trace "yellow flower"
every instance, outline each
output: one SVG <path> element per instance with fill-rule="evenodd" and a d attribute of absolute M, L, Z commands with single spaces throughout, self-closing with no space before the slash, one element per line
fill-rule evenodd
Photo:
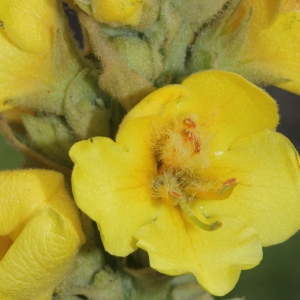
<path fill-rule="evenodd" d="M 10 105 L 5 105 L 5 101 L 17 97 L 22 96 L 45 87 L 50 84 L 53 77 L 52 48 L 55 38 L 55 33 L 57 28 L 56 5 L 56 0 L 34 0 L 30 1 L 14 0 L 1 0 L 0 7 L 0 45 L 1 49 L 0 56 L 0 111 L 10 108 Z"/>
<path fill-rule="evenodd" d="M 143 4 L 144 0 L 91 0 L 91 3 L 93 15 L 97 21 L 105 23 L 116 23 L 124 25 L 132 25 L 136 26 L 140 22 L 143 9 Z"/>
<path fill-rule="evenodd" d="M 69 270 L 79 247 L 83 244 L 85 239 L 81 228 L 77 210 L 64 186 L 64 180 L 62 175 L 53 171 L 41 170 L 17 170 L 0 172 L 0 187 L 1 191 L 0 198 L 0 299 L 6 300 L 29 299 L 51 299 L 52 291 Z"/>
<path fill-rule="evenodd" d="M 271 1 L 267 0 L 260 1 L 248 0 L 242 0 L 232 17 L 227 28 L 227 32 L 234 31 L 240 28 L 243 33 L 245 25 L 248 23 L 245 36 L 243 38 L 243 45 L 238 46 L 241 48 L 233 53 L 238 53 L 236 58 L 240 66 L 238 72 L 246 76 L 255 82 L 261 81 L 264 84 L 272 83 L 277 86 L 295 93 L 300 94 L 300 53 L 299 49 L 300 38 L 299 34 L 300 28 L 300 2 L 289 0 L 286 1 L 280 0 Z"/>
<path fill-rule="evenodd" d="M 232 1 L 222 16 L 201 30 L 198 35 L 192 48 L 192 54 L 190 58 L 189 72 L 195 72 L 200 70 L 209 69 L 225 70 L 235 72 L 260 86 L 270 85 L 274 85 L 298 94 L 300 94 L 300 37 L 299 33 L 300 29 L 300 1 L 284 0 L 276 0 L 272 1 L 266 0 L 259 1 L 251 0 L 243 0 L 241 1 Z M 238 3 L 237 8 L 233 9 L 233 6 Z"/>
<path fill-rule="evenodd" d="M 72 188 L 77 205 L 97 223 L 106 250 L 114 255 L 126 256 L 140 247 L 149 253 L 151 267 L 170 276 L 193 272 L 200 284 L 212 294 L 222 295 L 230 291 L 236 283 L 241 270 L 252 268 L 259 263 L 262 257 L 261 246 L 267 246 L 284 241 L 298 230 L 300 225 L 300 176 L 297 152 L 285 137 L 274 131 L 278 123 L 277 107 L 273 99 L 261 90 L 236 74 L 218 71 L 209 71 L 192 75 L 180 85 L 166 86 L 152 93 L 131 110 L 122 123 L 115 142 L 107 138 L 98 137 L 76 143 L 69 153 L 75 164 L 72 179 Z"/>
<path fill-rule="evenodd" d="M 300 34 L 300 1 L 270 1 L 266 0 L 261 2 L 252 0 L 250 3 L 252 14 L 249 26 L 249 32 L 243 55 L 243 60 L 248 61 L 251 68 L 259 68 L 263 70 L 278 79 L 277 86 L 298 94 L 300 94 Z M 263 8 L 265 12 L 262 14 Z"/>

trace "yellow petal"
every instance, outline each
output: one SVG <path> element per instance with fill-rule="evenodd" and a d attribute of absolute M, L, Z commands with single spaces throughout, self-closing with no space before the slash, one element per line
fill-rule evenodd
<path fill-rule="evenodd" d="M 259 69 L 268 74 L 281 81 L 276 85 L 295 93 L 300 93 L 299 83 L 300 81 L 300 49 L 299 45 L 300 41 L 299 35 L 300 25 L 300 11 L 292 11 L 293 7 L 299 9 L 299 3 L 293 3 L 293 1 L 287 1 L 284 6 L 280 1 L 273 0 L 278 4 L 265 1 L 251 1 L 251 6 L 254 7 L 250 23 L 249 34 L 246 41 L 245 48 L 241 61 L 246 63 L 252 68 Z M 273 6 L 274 11 L 271 15 L 274 15 L 273 21 L 266 26 L 262 26 L 261 22 L 256 19 L 264 20 L 264 11 L 257 8 L 257 3 L 263 3 L 268 6 Z M 279 13 L 274 13 L 277 9 Z"/>
<path fill-rule="evenodd" d="M 27 1 L 13 0 L 15 1 L 2 0 L 0 6 L 0 19 L 4 25 L 0 29 L 0 45 L 1 49 L 0 58 L 0 112 L 12 107 L 6 104 L 5 101 L 43 88 L 50 84 L 53 78 L 52 48 L 54 41 L 57 24 L 56 11 L 56 2 L 53 0 L 41 0 Z"/>
<path fill-rule="evenodd" d="M 282 242 L 288 238 L 298 230 L 300 225 L 300 177 L 298 157 L 297 153 L 291 144 L 285 137 L 278 133 L 269 131 L 265 131 L 244 138 L 232 145 L 228 151 L 216 157 L 211 163 L 212 167 L 211 171 L 220 176 L 222 174 L 223 178 L 236 178 L 237 184 L 229 198 L 221 201 L 206 200 L 201 202 L 204 214 L 210 217 L 224 216 L 235 217 L 240 221 L 254 228 L 258 232 L 260 240 L 263 246 L 266 246 Z"/>
<path fill-rule="evenodd" d="M 19 97 L 22 93 L 23 95 L 35 90 L 40 89 L 50 82 L 51 75 L 50 62 L 46 54 L 34 54 L 21 51 L 7 40 L 6 37 L 1 34 L 1 27 L 0 30 L 0 44 L 1 48 L 0 61 L 0 98 L 1 110 L 8 109 L 12 107 L 5 104 L 4 100 L 9 100 L 14 97 Z"/>
<path fill-rule="evenodd" d="M 72 176 L 72 185 L 74 197 L 79 208 L 97 222 L 105 248 L 109 253 L 120 256 L 125 256 L 132 252 L 136 249 L 136 241 L 132 236 L 135 231 L 142 226 L 152 221 L 155 217 L 157 209 L 157 203 L 152 197 L 151 185 L 156 167 L 152 152 L 149 149 L 150 145 L 143 139 L 136 137 L 136 132 L 143 133 L 143 128 L 149 128 L 149 120 L 145 120 L 146 124 L 140 119 L 139 122 L 133 121 L 128 125 L 131 129 L 127 131 L 127 136 L 123 135 L 118 136 L 119 141 L 124 142 L 123 144 L 117 144 L 107 138 L 94 138 L 77 143 L 71 148 L 70 156 L 75 164 Z"/>
<path fill-rule="evenodd" d="M 183 83 L 183 85 L 194 92 L 191 101 L 187 101 L 178 109 L 186 111 L 190 109 L 191 112 L 199 113 L 199 120 L 206 120 L 203 126 L 204 130 L 213 134 L 210 146 L 210 151 L 218 151 L 229 147 L 233 141 L 250 134 L 266 129 L 275 129 L 278 123 L 278 117 L 277 106 L 274 100 L 266 93 L 240 76 L 231 72 L 209 71 L 190 76 Z M 192 100 L 194 104 L 191 104 Z"/>
<path fill-rule="evenodd" d="M 254 38 L 260 31 L 269 26 L 273 23 L 281 9 L 284 0 L 262 0 L 258 1 L 254 0 L 243 0 L 239 2 L 237 7 L 230 18 L 229 23 L 225 26 L 227 27 L 226 32 L 228 29 L 233 32 L 239 29 L 237 28 L 244 25 L 242 24 L 250 14 L 251 17 L 248 26 L 248 34 Z"/>
<path fill-rule="evenodd" d="M 190 93 L 191 92 L 181 85 L 170 85 L 161 88 L 153 92 L 146 97 L 137 105 L 127 114 L 122 122 L 121 127 L 125 124 L 127 120 L 135 118 L 139 118 L 147 116 L 156 115 L 160 115 L 164 108 L 166 104 L 172 101 L 175 101 Z"/>
<path fill-rule="evenodd" d="M 198 124 L 210 140 L 210 152 L 216 152 L 226 150 L 236 140 L 247 135 L 266 129 L 275 129 L 278 123 L 278 115 L 276 103 L 269 95 L 237 74 L 221 71 L 205 71 L 193 75 L 187 78 L 182 84 L 182 86 L 176 85 L 165 87 L 154 92 L 145 98 L 135 107 L 131 110 L 125 118 L 120 127 L 120 132 L 125 131 L 127 120 L 140 117 L 156 115 L 158 119 L 152 125 L 153 128 L 160 126 L 162 130 L 168 126 L 174 121 L 174 116 L 181 116 L 194 118 L 198 119 Z"/>
<path fill-rule="evenodd" d="M 54 35 L 57 26 L 56 23 L 56 1 L 52 0 L 33 0 L 29 1 L 15 0 L 1 0 L 0 9 L 0 19 L 3 23 L 4 30 L 1 34 L 6 34 L 13 44 L 23 51 L 33 53 L 48 52 L 53 43 Z"/>
<path fill-rule="evenodd" d="M 1 256 L 0 267 L 0 298 L 14 300 L 21 299 L 44 299 L 50 297 L 53 290 L 67 273 L 80 246 L 84 243 L 85 239 L 81 228 L 77 210 L 65 188 L 63 176 L 57 172 L 42 170 L 18 170 L 0 172 L 0 233 L 1 237 L 0 252 Z"/>
<path fill-rule="evenodd" d="M 261 38 L 261 40 L 265 39 L 262 45 L 263 50 L 262 57 L 269 65 L 274 70 L 272 70 L 278 77 L 286 79 L 287 81 L 276 85 L 279 87 L 295 93 L 300 94 L 300 39 L 299 35 L 300 29 L 300 11 L 296 12 L 291 12 L 283 14 L 280 14 L 276 21 Z M 271 42 L 275 46 L 271 47 L 266 47 L 266 45 L 271 45 Z"/>
<path fill-rule="evenodd" d="M 205 231 L 194 225 L 188 220 L 175 208 L 169 209 L 165 208 L 154 222 L 141 228 L 135 235 L 138 240 L 138 246 L 147 251 L 150 257 L 150 265 L 155 269 L 163 273 L 170 275 L 176 275 L 188 273 L 193 273 L 199 282 L 206 290 L 215 295 L 223 295 L 229 292 L 235 285 L 239 277 L 241 270 L 249 269 L 257 265 L 260 261 L 262 257 L 261 247 L 255 230 L 249 227 L 246 227 L 239 222 L 231 218 L 223 217 L 218 219 L 224 225 L 216 231 Z M 209 219 L 208 222 L 214 222 L 216 219 Z"/>
<path fill-rule="evenodd" d="M 0 208 L 1 212 L 0 219 L 0 235 L 5 235 L 12 232 L 16 228 L 30 217 L 35 210 L 39 210 L 54 204 L 58 201 L 55 195 L 60 195 L 60 197 L 69 198 L 69 197 L 64 187 L 64 182 L 62 174 L 44 170 L 16 170 L 14 171 L 6 171 L 0 172 L 0 187 L 1 191 L 0 198 Z M 68 198 L 66 201 L 70 201 Z M 71 209 L 72 212 L 75 209 Z"/>
<path fill-rule="evenodd" d="M 58 213 L 51 209 L 47 209 L 30 220 L 27 225 L 2 260 L 0 264 L 0 295 L 1 299 L 25 299 L 23 298 L 33 299 L 40 298 L 52 293 L 52 291 L 69 269 L 76 253 L 74 250 L 78 245 L 78 238 L 73 236 L 73 232 L 70 231 L 65 221 Z"/>
<path fill-rule="evenodd" d="M 258 1 L 254 0 L 250 0 L 248 1 L 241 1 L 243 2 L 248 2 L 250 5 L 252 11 L 252 15 L 251 19 L 250 26 L 256 27 L 256 28 L 261 30 L 263 28 L 269 25 L 274 21 L 278 14 L 282 5 L 283 1 L 284 0 L 262 0 Z"/>
<path fill-rule="evenodd" d="M 140 21 L 142 13 L 143 7 L 143 0 L 92 0 L 91 3 L 94 17 L 98 21 L 106 23 L 119 23 L 127 25 L 138 25 Z"/>
<path fill-rule="evenodd" d="M 300 8 L 300 1 L 298 0 L 285 0 L 284 3 L 282 10 L 282 11 L 286 12 L 299 10 Z"/>

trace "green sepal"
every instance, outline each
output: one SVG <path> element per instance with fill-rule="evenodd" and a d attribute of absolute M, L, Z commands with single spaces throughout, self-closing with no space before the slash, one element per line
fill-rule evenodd
<path fill-rule="evenodd" d="M 148 94 L 155 90 L 153 84 L 141 75 L 129 68 L 124 60 L 114 48 L 105 35 L 100 24 L 90 17 L 81 13 L 79 17 L 82 24 L 86 29 L 89 35 L 91 42 L 94 47 L 95 56 L 100 60 L 102 69 L 98 81 L 101 89 L 114 98 L 127 110 L 129 110 Z"/>
<path fill-rule="evenodd" d="M 198 29 L 206 23 L 211 22 L 212 19 L 216 18 L 223 9 L 231 0 L 225 0 L 203 1 L 192 1 L 176 0 L 172 0 L 172 4 L 180 14 L 183 21 L 183 23 L 189 23 L 193 27 Z"/>
<path fill-rule="evenodd" d="M 230 27 L 231 19 L 241 0 L 232 0 L 224 7 L 222 12 L 200 30 L 197 35 L 194 42 L 191 46 L 190 57 L 188 67 L 188 73 L 196 72 L 207 69 L 221 69 L 226 70 L 232 67 L 236 63 L 235 59 L 241 51 L 244 43 L 249 21 L 251 16 L 250 12 L 241 20 L 240 25 L 242 26 L 237 26 L 234 31 L 230 31 Z"/>
<path fill-rule="evenodd" d="M 178 31 L 173 40 L 165 54 L 164 68 L 156 82 L 157 86 L 163 86 L 167 84 L 176 82 L 177 78 L 181 78 L 186 73 L 185 70 L 186 58 L 188 47 L 194 36 L 194 31 L 189 24 L 185 24 L 183 23 L 180 27 Z"/>
<path fill-rule="evenodd" d="M 74 297 L 78 294 L 83 295 L 90 295 L 89 291 L 91 290 L 90 285 L 94 280 L 94 275 L 102 271 L 104 267 L 104 257 L 103 253 L 99 248 L 94 245 L 89 244 L 83 246 L 78 253 L 75 260 L 71 270 L 68 275 L 55 290 L 55 292 L 57 299 L 70 299 L 67 297 Z"/>
<path fill-rule="evenodd" d="M 67 122 L 76 136 L 79 140 L 97 136 L 110 136 L 110 123 L 111 113 L 102 99 L 105 95 L 100 91 L 95 77 L 86 69 L 81 71 L 70 84 L 66 94 L 64 112 Z"/>
<path fill-rule="evenodd" d="M 115 50 L 118 52 L 127 65 L 129 69 L 134 71 L 141 75 L 148 80 L 151 81 L 155 80 L 160 73 L 162 69 L 162 60 L 161 56 L 153 57 L 156 53 L 156 51 L 153 52 L 149 44 L 145 41 L 137 36 L 117 36 L 119 37 L 110 38 L 110 42 Z"/>
<path fill-rule="evenodd" d="M 73 271 L 61 284 L 55 291 L 55 300 L 77 299 L 77 295 L 91 299 L 138 300 L 159 300 L 163 299 L 168 300 L 184 300 L 188 299 L 195 300 L 214 300 L 212 296 L 203 290 L 192 275 L 184 275 L 176 277 L 170 277 L 159 273 L 149 268 L 135 270 L 136 274 L 131 274 L 124 270 L 113 271 L 109 266 L 102 267 L 97 273 L 93 271 L 100 265 L 96 258 L 99 254 L 92 248 L 89 253 L 84 250 L 87 253 L 80 251 L 76 260 Z M 87 278 L 92 281 L 88 284 L 84 284 L 80 281 L 81 275 L 85 283 Z M 92 277 L 87 276 L 85 272 L 88 268 L 90 270 Z M 92 263 L 94 263 L 94 268 L 91 268 Z M 79 257 L 84 255 L 84 259 Z M 86 262 L 87 268 L 83 264 Z"/>
<path fill-rule="evenodd" d="M 49 116 L 37 117 L 30 115 L 22 115 L 22 120 L 26 130 L 29 146 L 33 149 L 42 154 L 53 161 L 68 167 L 73 165 L 71 161 L 68 154 L 70 148 L 75 142 L 75 137 L 68 126 L 64 119 L 60 117 L 54 116 Z"/>
<path fill-rule="evenodd" d="M 74 1 L 79 7 L 81 9 L 87 14 L 90 15 L 92 15 L 92 9 L 90 1 L 84 0 L 74 0 Z"/>

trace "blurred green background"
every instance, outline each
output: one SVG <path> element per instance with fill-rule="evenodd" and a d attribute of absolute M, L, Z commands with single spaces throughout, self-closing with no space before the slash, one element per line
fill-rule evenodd
<path fill-rule="evenodd" d="M 10 169 L 14 169 L 19 168 L 21 167 L 24 160 L 22 155 L 15 150 L 10 147 L 2 136 L 0 134 L 0 168 L 1 170 Z"/>
<path fill-rule="evenodd" d="M 245 297 L 246 300 L 300 300 L 300 234 L 298 233 L 285 243 L 267 248 L 264 248 L 264 258 L 261 264 L 254 269 L 242 272 L 240 280 L 234 290 L 230 294 L 216 299 L 229 299 L 235 297 Z M 267 90 L 277 101 L 279 105 L 281 117 L 281 121 L 278 130 L 290 138 L 297 149 L 300 150 L 300 119 L 299 115 L 300 107 L 300 97 L 272 87 Z M 0 135 L 0 169 L 14 169 L 22 166 L 23 158 L 21 154 L 11 148 Z"/>

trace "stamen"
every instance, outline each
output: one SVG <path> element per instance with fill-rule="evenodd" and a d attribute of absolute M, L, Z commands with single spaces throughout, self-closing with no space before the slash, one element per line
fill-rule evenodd
<path fill-rule="evenodd" d="M 232 193 L 234 189 L 237 184 L 237 180 L 234 178 L 230 178 L 221 183 L 221 187 L 217 188 L 212 187 L 206 190 L 201 189 L 201 185 L 199 188 L 196 181 L 194 185 L 191 185 L 185 188 L 187 193 L 195 196 L 202 199 L 219 200 L 223 200 L 229 198 Z"/>
<path fill-rule="evenodd" d="M 174 197 L 179 198 L 180 196 L 180 194 L 174 190 L 170 190 L 169 193 Z"/>
<path fill-rule="evenodd" d="M 183 120 L 183 124 L 184 124 L 189 128 L 195 128 L 197 126 L 195 122 L 195 121 L 190 118 L 187 118 Z"/>
<path fill-rule="evenodd" d="M 193 223 L 203 230 L 208 231 L 214 231 L 218 229 L 222 226 L 222 223 L 218 221 L 208 224 L 204 223 L 197 218 L 194 214 L 192 210 L 188 205 L 185 200 L 180 199 L 180 194 L 177 192 L 173 190 L 170 190 L 169 193 L 174 197 L 178 199 L 177 202 L 178 203 L 180 207 Z"/>
<path fill-rule="evenodd" d="M 185 129 L 181 131 L 182 135 L 184 135 L 188 141 L 194 144 L 194 151 L 195 153 L 199 153 L 200 151 L 200 145 L 198 137 L 196 134 L 187 129 Z"/>
<path fill-rule="evenodd" d="M 229 197 L 232 192 L 234 188 L 237 184 L 236 178 L 231 178 L 223 182 L 221 187 L 218 191 L 218 194 L 223 197 Z"/>
<path fill-rule="evenodd" d="M 195 153 L 199 153 L 200 151 L 200 145 L 198 137 L 195 135 L 193 136 L 194 140 L 193 138 L 194 145 L 194 149 Z"/>
<path fill-rule="evenodd" d="M 192 132 L 187 129 L 185 129 L 181 131 L 182 135 L 183 135 L 187 137 L 188 137 L 189 133 L 190 133 Z"/>

